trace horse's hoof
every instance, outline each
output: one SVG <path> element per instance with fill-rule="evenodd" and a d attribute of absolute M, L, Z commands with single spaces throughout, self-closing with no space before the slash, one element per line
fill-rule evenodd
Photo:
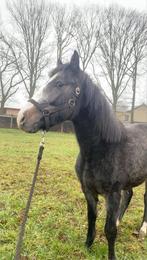
<path fill-rule="evenodd" d="M 118 227 L 120 223 L 119 217 L 116 221 L 116 226 Z"/>
<path fill-rule="evenodd" d="M 144 232 L 144 230 L 140 229 L 139 234 L 139 239 L 144 239 L 145 238 L 147 234 L 145 230 Z"/>
<path fill-rule="evenodd" d="M 85 243 L 86 248 L 89 249 L 90 249 L 93 243 L 93 241 L 91 240 L 87 240 Z"/>
<path fill-rule="evenodd" d="M 140 230 L 139 233 L 139 239 L 143 239 L 142 240 L 145 238 L 146 234 L 144 231 Z"/>
<path fill-rule="evenodd" d="M 89 249 L 92 245 L 94 241 L 96 235 L 96 231 L 94 231 L 92 236 L 87 235 L 89 236 L 87 236 L 85 244 L 86 248 L 88 248 Z"/>
<path fill-rule="evenodd" d="M 113 257 L 108 257 L 108 260 L 117 260 L 115 256 L 111 256 Z"/>
<path fill-rule="evenodd" d="M 147 233 L 147 222 L 143 222 L 143 224 L 139 232 L 139 237 L 140 239 L 144 239 L 146 237 Z"/>

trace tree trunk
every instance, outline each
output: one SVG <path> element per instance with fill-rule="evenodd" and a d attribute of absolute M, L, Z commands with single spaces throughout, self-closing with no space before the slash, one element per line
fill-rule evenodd
<path fill-rule="evenodd" d="M 112 107 L 114 112 L 116 113 L 117 107 L 117 99 L 114 93 L 113 94 L 113 102 Z"/>
<path fill-rule="evenodd" d="M 4 109 L 5 101 L 4 103 L 2 99 L 0 109 L 0 114 L 5 114 L 5 107 Z"/>
<path fill-rule="evenodd" d="M 116 103 L 113 103 L 113 107 L 112 105 L 114 113 L 116 113 Z"/>
<path fill-rule="evenodd" d="M 132 98 L 131 113 L 131 117 L 130 122 L 133 123 L 134 123 L 134 110 L 135 106 L 136 92 L 136 86 L 137 72 L 137 61 L 135 64 L 133 75 L 132 85 L 132 89 L 133 93 Z"/>
<path fill-rule="evenodd" d="M 59 41 L 57 45 L 57 63 L 59 59 L 60 60 L 62 61 L 62 43 L 61 39 L 57 40 Z"/>

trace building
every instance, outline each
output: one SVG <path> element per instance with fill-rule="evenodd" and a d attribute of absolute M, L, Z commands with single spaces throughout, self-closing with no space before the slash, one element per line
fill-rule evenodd
<path fill-rule="evenodd" d="M 0 117 L 0 128 L 17 128 L 17 124 L 16 120 L 18 113 L 20 109 L 18 108 L 5 107 L 4 110 L 4 114 L 1 114 Z M 53 127 L 50 129 L 51 131 L 68 132 L 74 132 L 74 128 L 72 122 L 68 121 L 66 121 L 63 123 Z"/>
<path fill-rule="evenodd" d="M 10 116 L 18 117 L 17 116 L 17 115 L 20 109 L 18 108 L 5 107 L 4 110 L 5 115 Z"/>
<path fill-rule="evenodd" d="M 5 128 L 17 128 L 16 118 L 18 113 L 20 109 L 17 108 L 5 107 L 2 114 L 0 114 L 0 127 Z"/>
<path fill-rule="evenodd" d="M 4 109 L 0 109 L 0 115 L 8 116 L 17 117 L 17 115 L 20 109 L 19 108 L 5 107 Z"/>
<path fill-rule="evenodd" d="M 134 123 L 147 123 L 147 105 L 143 103 L 143 104 L 140 105 L 134 108 Z M 122 121 L 124 123 L 131 122 L 131 110 L 123 111 L 120 110 L 116 112 L 116 114 L 120 121 Z"/>

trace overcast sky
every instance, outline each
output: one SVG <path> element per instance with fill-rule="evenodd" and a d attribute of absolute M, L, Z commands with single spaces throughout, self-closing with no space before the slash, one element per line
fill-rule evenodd
<path fill-rule="evenodd" d="M 74 3 L 80 5 L 89 3 L 89 4 L 93 3 L 101 5 L 104 5 L 117 4 L 121 5 L 127 8 L 132 8 L 137 9 L 142 11 L 143 10 L 147 9 L 147 0 L 87 0 L 89 1 L 85 0 L 78 0 L 80 1 L 72 0 L 62 0 L 62 2 L 70 3 L 68 2 Z"/>
<path fill-rule="evenodd" d="M 117 4 L 122 6 L 126 8 L 130 8 L 137 9 L 139 11 L 147 11 L 147 0 L 87 0 L 89 1 L 85 0 L 59 0 L 56 2 L 60 2 L 68 4 L 75 4 L 80 6 L 84 5 L 95 4 L 106 6 L 108 6 L 112 4 Z M 6 23 L 7 22 L 7 18 L 6 3 L 13 0 L 0 0 L 0 13 L 4 22 Z M 46 2 L 49 1 L 51 0 L 46 0 Z M 50 1 L 53 2 L 53 0 Z"/>
<path fill-rule="evenodd" d="M 58 2 L 60 2 L 70 4 L 82 5 L 93 4 L 91 3 L 96 4 L 107 6 L 111 4 L 118 4 L 123 6 L 127 8 L 133 8 L 138 10 L 143 11 L 147 10 L 147 0 L 87 0 L 78 0 L 80 1 L 74 0 L 58 0 Z M 0 0 L 0 10 L 3 17 L 5 16 L 5 10 L 6 2 L 13 1 L 11 0 Z M 48 1 L 50 0 L 45 0 Z M 52 1 L 53 3 L 53 0 Z"/>
<path fill-rule="evenodd" d="M 126 8 L 130 8 L 135 9 L 139 11 L 143 11 L 147 12 L 147 0 L 87 0 L 89 1 L 85 0 L 58 0 L 57 2 L 65 3 L 66 4 L 71 5 L 73 4 L 78 5 L 82 7 L 82 5 L 96 4 L 106 6 L 110 6 L 108 5 L 115 4 L 120 5 Z M 143 102 L 147 102 L 147 92 L 145 87 L 146 83 L 146 79 L 145 78 L 141 78 L 138 80 L 138 84 L 141 86 L 142 90 L 140 89 L 137 99 L 137 102 L 135 103 L 139 104 Z M 6 7 L 6 3 L 13 0 L 0 0 L 0 14 L 4 23 L 5 27 L 7 27 L 8 21 L 8 17 Z M 25 101 L 23 100 L 22 99 L 22 94 L 20 93 L 19 92 L 17 96 L 18 100 L 21 100 L 21 103 Z M 47 2 L 51 0 L 46 0 L 46 2 Z M 54 1 L 52 0 L 50 1 L 52 2 Z"/>

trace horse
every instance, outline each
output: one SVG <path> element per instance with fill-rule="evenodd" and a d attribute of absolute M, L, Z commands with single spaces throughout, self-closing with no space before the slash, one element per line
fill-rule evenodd
<path fill-rule="evenodd" d="M 87 202 L 87 212 L 88 224 L 86 242 L 88 248 L 92 246 L 96 234 L 95 225 L 97 214 L 98 195 L 104 195 L 106 202 L 106 221 L 104 229 L 108 244 L 108 260 L 116 260 L 115 245 L 117 234 L 117 221 L 121 219 L 128 205 L 132 195 L 132 189 L 146 181 L 147 177 L 147 124 L 133 124 L 129 126 L 125 126 L 117 119 L 105 97 L 98 86 L 94 83 L 87 73 L 81 70 L 79 63 L 79 56 L 76 50 L 68 63 L 63 64 L 60 60 L 55 68 L 51 71 L 49 81 L 47 85 L 39 90 L 27 103 L 25 107 L 20 110 L 17 119 L 18 127 L 23 130 L 29 133 L 34 133 L 42 129 L 47 131 L 53 126 L 67 120 L 71 120 L 74 126 L 80 152 L 77 158 L 75 169 Z M 146 190 L 144 200 L 145 204 L 143 222 L 141 228 L 141 232 L 147 233 L 147 192 Z M 124 203 L 120 204 L 122 191 L 124 191 Z"/>

